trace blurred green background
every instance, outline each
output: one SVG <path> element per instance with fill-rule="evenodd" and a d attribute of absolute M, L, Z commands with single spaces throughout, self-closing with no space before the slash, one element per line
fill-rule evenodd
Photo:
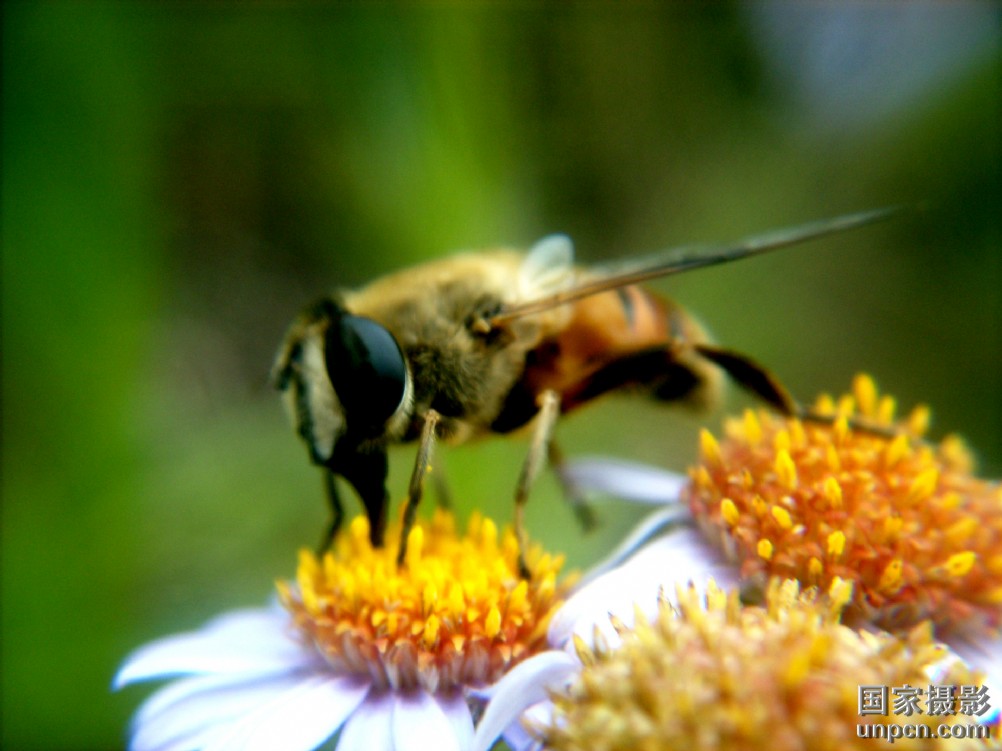
<path fill-rule="evenodd" d="M 806 220 L 890 204 L 929 201 L 930 210 L 888 224 L 657 285 L 699 313 L 722 342 L 768 363 L 802 399 L 847 388 L 853 373 L 866 369 L 906 407 L 925 400 L 934 410 L 934 435 L 957 430 L 977 449 L 984 474 L 1002 475 L 1002 213 L 999 10 L 996 4 L 862 4 L 471 6 L 8 2 L 4 5 L 2 162 L 3 336 L 2 746 L 6 749 L 100 749 L 121 747 L 128 718 L 148 689 L 108 692 L 115 667 L 132 648 L 154 637 L 196 625 L 223 609 L 264 602 L 275 578 L 292 574 L 297 547 L 314 544 L 326 519 L 320 484 L 266 380 L 271 358 L 293 314 L 316 294 L 459 248 L 528 244 L 551 231 L 571 234 L 583 261 L 598 261 L 696 241 L 724 240 Z M 609 453 L 683 469 L 694 455 L 697 426 L 705 420 L 622 400 L 610 400 L 562 422 L 557 433 L 570 454 Z M 464 514 L 475 505 L 506 521 L 524 444 L 499 441 L 440 452 Z M 531 533 L 581 566 L 595 560 L 639 517 L 637 509 L 601 502 L 601 529 L 582 537 L 549 476 L 531 499 Z M 393 453 L 394 498 L 400 498 L 413 450 Z"/>

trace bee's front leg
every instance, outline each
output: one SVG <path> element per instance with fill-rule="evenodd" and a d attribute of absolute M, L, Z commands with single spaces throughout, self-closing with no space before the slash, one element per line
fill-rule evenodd
<path fill-rule="evenodd" d="M 318 549 L 318 555 L 322 555 L 330 548 L 337 533 L 343 521 L 344 511 L 336 485 L 334 472 L 324 469 L 324 477 L 326 494 L 331 511 L 331 521 Z"/>
<path fill-rule="evenodd" d="M 531 578 L 531 573 L 525 560 L 525 555 L 528 545 L 528 540 L 524 519 L 524 509 L 530 489 L 538 474 L 542 460 L 547 454 L 551 441 L 553 429 L 559 413 L 560 398 L 554 390 L 546 390 L 539 397 L 540 406 L 529 451 L 519 477 L 515 495 L 515 510 L 514 525 L 519 547 L 518 560 L 519 574 L 526 579 Z"/>
<path fill-rule="evenodd" d="M 428 472 L 435 440 L 435 430 L 440 418 L 439 413 L 430 408 L 425 415 L 420 440 L 419 448 L 409 486 L 408 497 L 404 510 L 402 527 L 397 562 L 398 566 L 403 565 L 406 555 L 408 538 L 414 522 L 418 505 L 422 497 L 424 477 Z"/>
<path fill-rule="evenodd" d="M 348 441 L 337 445 L 327 466 L 332 473 L 340 475 L 353 486 L 362 502 L 369 524 L 370 541 L 373 547 L 383 547 L 384 537 L 389 499 L 386 487 L 388 466 L 385 448 L 380 446 L 362 448 L 356 443 Z M 331 476 L 328 486 L 329 498 L 334 515 L 330 537 L 336 531 L 341 519 L 341 505 Z"/>

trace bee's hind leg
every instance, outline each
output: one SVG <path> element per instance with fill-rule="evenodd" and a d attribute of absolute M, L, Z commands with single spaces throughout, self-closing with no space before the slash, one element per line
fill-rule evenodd
<path fill-rule="evenodd" d="M 424 477 L 428 472 L 435 440 L 435 430 L 440 417 L 436 410 L 429 410 L 425 415 L 418 452 L 409 485 L 408 496 L 404 510 L 399 550 L 397 558 L 397 566 L 403 565 L 405 561 L 409 534 L 414 524 L 417 508 L 423 494 L 423 487 Z"/>
<path fill-rule="evenodd" d="M 747 355 L 717 346 L 699 343 L 693 347 L 696 352 L 725 371 L 736 384 L 765 402 L 783 415 L 794 416 L 801 414 L 803 410 L 779 379 L 766 368 Z"/>
<path fill-rule="evenodd" d="M 549 462 L 560 483 L 565 499 L 571 507 L 582 530 L 586 532 L 593 530 L 597 525 L 597 518 L 594 510 L 587 500 L 581 489 L 571 478 L 567 471 L 567 459 L 555 440 L 551 439 L 548 448 L 548 456 Z"/>
<path fill-rule="evenodd" d="M 831 425 L 835 423 L 838 416 L 834 414 L 820 414 L 799 404 L 776 377 L 771 372 L 748 356 L 711 345 L 697 344 L 694 348 L 698 353 L 723 369 L 737 384 L 766 402 L 784 416 L 797 418 L 803 421 L 823 425 Z M 881 425 L 860 417 L 847 416 L 846 421 L 850 428 L 882 438 L 895 438 L 901 430 L 893 426 Z"/>
<path fill-rule="evenodd" d="M 524 519 L 524 510 L 530 489 L 539 473 L 541 463 L 548 452 L 555 423 L 559 413 L 560 400 L 556 392 L 548 389 L 539 396 L 540 410 L 537 416 L 531 443 L 516 486 L 514 525 L 519 548 L 518 561 L 519 575 L 526 579 L 531 578 L 531 573 L 525 560 L 525 555 L 528 545 L 528 539 Z"/>

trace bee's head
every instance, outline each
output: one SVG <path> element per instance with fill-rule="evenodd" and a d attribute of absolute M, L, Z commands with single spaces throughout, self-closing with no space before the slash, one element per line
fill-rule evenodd
<path fill-rule="evenodd" d="M 338 441 L 350 441 L 353 446 L 394 433 L 407 422 L 411 398 L 411 380 L 403 353 L 397 341 L 387 329 L 371 319 L 351 314 L 329 297 L 307 308 L 290 329 L 273 369 L 275 387 L 285 392 L 287 404 L 298 433 L 306 442 L 315 463 L 330 466 Z"/>

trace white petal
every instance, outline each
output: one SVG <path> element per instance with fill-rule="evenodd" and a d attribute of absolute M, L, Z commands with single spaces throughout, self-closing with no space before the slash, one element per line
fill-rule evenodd
<path fill-rule="evenodd" d="M 565 469 L 566 475 L 573 484 L 582 489 L 601 492 L 626 500 L 649 504 L 678 503 L 683 487 L 689 482 L 687 476 L 644 464 L 617 459 L 600 457 L 591 457 L 570 461 Z"/>
<path fill-rule="evenodd" d="M 370 682 L 351 676 L 312 675 L 300 680 L 298 684 L 269 701 L 235 723 L 227 734 L 206 747 L 206 751 L 269 751 L 280 748 L 284 751 L 311 751 L 332 735 L 362 702 L 369 690 Z"/>
<path fill-rule="evenodd" d="M 574 633 L 590 644 L 594 628 L 598 628 L 612 645 L 620 640 L 608 618 L 611 613 L 628 625 L 633 623 L 636 606 L 648 617 L 656 615 L 659 591 L 663 590 L 668 599 L 674 600 L 676 584 L 692 583 L 702 590 L 711 577 L 723 588 L 732 588 L 738 585 L 738 572 L 696 530 L 686 527 L 674 531 L 649 544 L 621 566 L 606 573 L 585 585 L 571 596 L 556 613 L 549 627 L 548 638 L 553 646 L 565 645 Z"/>
<path fill-rule="evenodd" d="M 392 693 L 387 691 L 371 692 L 348 720 L 343 729 L 337 747 L 337 751 L 393 751 L 392 721 L 394 702 Z"/>
<path fill-rule="evenodd" d="M 487 751 L 498 737 L 517 719 L 525 709 L 546 699 L 548 689 L 562 687 L 572 675 L 580 670 L 580 661 L 563 651 L 547 651 L 534 656 L 519 664 L 505 675 L 494 688 L 492 697 L 477 727 L 474 740 L 474 751 Z"/>
<path fill-rule="evenodd" d="M 467 700 L 460 691 L 453 695 L 438 697 L 438 702 L 448 720 L 459 743 L 459 747 L 464 750 L 471 748 L 474 735 L 473 719 Z"/>
<path fill-rule="evenodd" d="M 522 713 L 520 720 L 509 725 L 503 736 L 505 743 L 514 751 L 539 751 L 542 747 L 542 741 L 534 737 L 524 726 L 525 721 L 530 721 L 536 725 L 549 725 L 553 715 L 553 703 L 548 700 L 532 706 Z"/>
<path fill-rule="evenodd" d="M 432 696 L 423 690 L 417 690 L 412 692 L 396 694 L 393 715 L 393 751 L 460 751 L 459 740 L 443 710 Z"/>
<path fill-rule="evenodd" d="M 288 614 L 270 609 L 256 609 L 229 614 L 211 622 L 200 630 L 164 638 L 145 645 L 128 657 L 113 681 L 113 688 L 118 689 L 133 682 L 188 673 L 238 673 L 256 671 L 264 673 L 289 670 L 319 664 L 321 658 L 312 650 L 304 647 L 290 632 Z"/>
<path fill-rule="evenodd" d="M 215 735 L 229 727 L 233 722 L 293 688 L 302 678 L 295 675 L 263 676 L 249 675 L 199 676 L 176 681 L 153 694 L 141 707 L 133 724 L 134 731 L 130 744 L 132 751 L 161 750 L 175 747 L 196 748 L 203 746 L 206 736 Z"/>
<path fill-rule="evenodd" d="M 690 522 L 692 518 L 688 509 L 678 506 L 665 506 L 646 516 L 614 550 L 600 562 L 591 567 L 579 584 L 578 589 L 582 587 L 599 576 L 620 565 L 642 545 L 655 535 L 670 527 Z"/>
<path fill-rule="evenodd" d="M 990 711 L 979 717 L 972 717 L 971 721 L 982 723 L 998 723 L 1002 709 L 1002 636 L 975 636 L 963 634 L 951 637 L 945 641 L 970 667 L 985 674 L 983 683 L 987 689 Z"/>

